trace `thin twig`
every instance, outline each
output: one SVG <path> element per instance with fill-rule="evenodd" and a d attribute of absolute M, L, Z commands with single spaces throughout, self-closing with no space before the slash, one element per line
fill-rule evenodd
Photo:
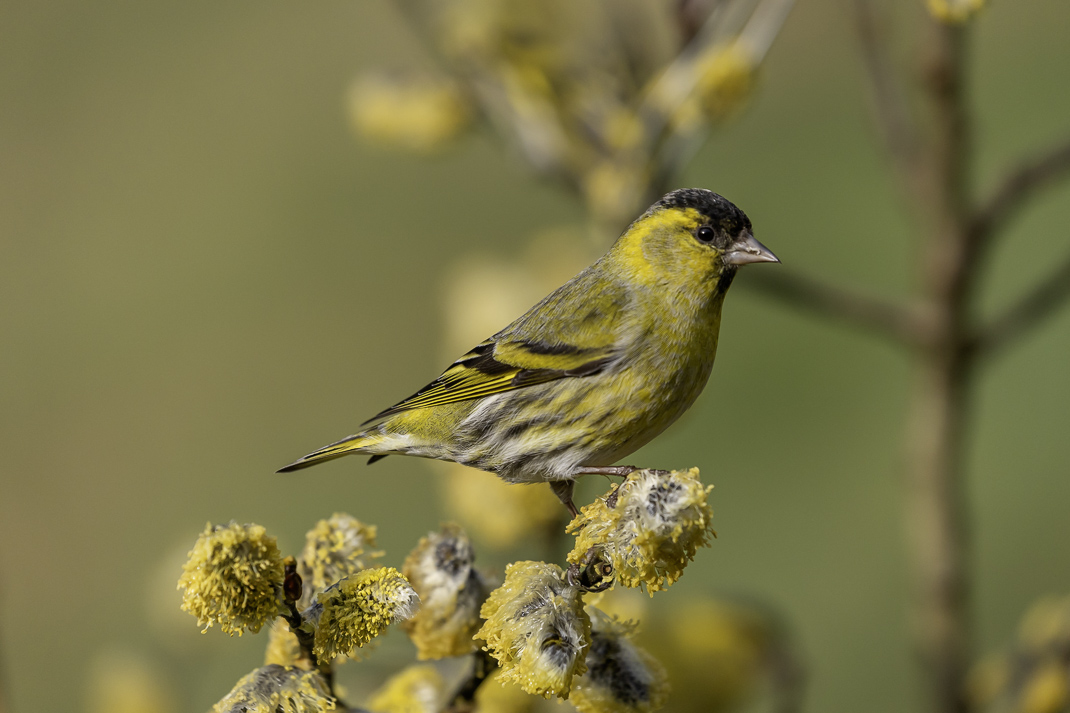
<path fill-rule="evenodd" d="M 856 27 L 859 37 L 862 57 L 868 76 L 877 122 L 883 135 L 888 154 L 904 186 L 913 193 L 918 189 L 918 161 L 920 146 L 916 127 L 910 114 L 904 94 L 893 69 L 885 30 L 874 6 L 874 0 L 855 0 Z"/>
<path fill-rule="evenodd" d="M 291 632 L 295 635 L 302 653 L 302 657 L 308 660 L 314 668 L 320 668 L 318 660 L 314 653 L 314 636 L 310 633 L 302 628 L 303 620 L 294 602 L 286 602 L 287 610 L 281 617 L 285 620 Z"/>
<path fill-rule="evenodd" d="M 297 564 L 294 557 L 290 556 L 284 560 L 284 581 L 282 590 L 285 609 L 280 613 L 280 617 L 285 620 L 298 642 L 301 654 L 320 675 L 323 679 L 331 696 L 345 709 L 345 706 L 335 691 L 333 669 L 330 659 L 320 661 L 314 652 L 314 635 L 303 628 L 304 620 L 296 604 L 301 597 L 304 585 L 301 577 L 297 571 Z"/>
<path fill-rule="evenodd" d="M 1043 151 L 1025 161 L 1005 178 L 986 200 L 981 203 L 975 211 L 970 224 L 971 239 L 981 248 L 1031 199 L 1042 189 L 1070 176 L 1070 139 Z"/>
<path fill-rule="evenodd" d="M 511 83 L 518 79 L 507 63 L 497 61 L 482 65 L 453 56 L 443 50 L 434 22 L 436 18 L 426 5 L 412 0 L 394 0 L 394 5 L 411 30 L 421 40 L 421 46 L 433 53 L 435 58 L 455 79 L 459 79 L 473 98 L 481 116 L 501 135 L 509 138 L 515 147 L 538 173 L 560 180 L 578 193 L 581 185 L 569 157 L 568 130 L 553 103 L 537 93 L 517 90 Z"/>
<path fill-rule="evenodd" d="M 321 660 L 314 654 L 314 635 L 302 628 L 303 619 L 297 608 L 295 600 L 287 598 L 285 602 L 287 609 L 280 616 L 288 625 L 290 630 L 297 639 L 302 656 L 320 676 L 323 680 L 329 694 L 335 701 L 340 710 L 357 713 L 363 710 L 358 708 L 349 708 L 339 695 L 335 687 L 334 672 L 331 660 Z"/>
<path fill-rule="evenodd" d="M 787 642 L 782 640 L 776 644 L 770 655 L 769 664 L 773 690 L 775 694 L 772 710 L 776 713 L 798 713 L 803 710 L 807 679 L 806 668 L 796 653 Z"/>
<path fill-rule="evenodd" d="M 767 273 L 748 276 L 747 284 L 764 294 L 774 297 L 789 305 L 886 337 L 899 344 L 917 346 L 927 342 L 930 332 L 926 321 L 918 310 L 871 296 L 832 286 L 812 278 L 778 269 L 775 274 Z"/>
<path fill-rule="evenodd" d="M 941 301 L 954 310 L 964 305 L 966 283 L 962 278 L 974 265 L 962 254 L 970 248 L 966 235 L 972 208 L 971 182 L 972 154 L 972 125 L 967 94 L 967 46 L 971 26 L 950 24 L 933 19 L 930 56 L 922 71 L 922 84 L 932 117 L 931 139 L 925 149 L 926 197 L 932 208 L 933 230 L 929 240 L 927 286 L 930 298 Z"/>
<path fill-rule="evenodd" d="M 718 3 L 714 5 L 704 23 L 678 55 L 648 86 L 637 108 L 637 115 L 643 119 L 650 154 L 656 158 L 653 164 L 654 184 L 663 184 L 677 177 L 685 164 L 703 144 L 709 133 L 710 124 L 674 123 L 677 112 L 695 92 L 701 79 L 699 65 L 708 50 L 720 44 L 734 44 L 744 52 L 755 69 L 761 64 L 796 0 L 754 0 L 752 9 L 745 3 Z"/>
<path fill-rule="evenodd" d="M 1027 332 L 1055 313 L 1060 306 L 1070 298 L 1070 256 L 1056 271 L 1001 315 L 979 330 L 970 343 L 970 347 L 983 356 L 989 356 L 1024 336 Z"/>
<path fill-rule="evenodd" d="M 709 3 L 702 0 L 677 0 L 675 11 L 676 24 L 681 38 L 684 44 L 689 43 L 697 35 L 710 11 Z"/>

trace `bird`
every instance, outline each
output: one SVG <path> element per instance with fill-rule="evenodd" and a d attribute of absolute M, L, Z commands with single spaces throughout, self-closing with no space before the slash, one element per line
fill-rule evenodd
<path fill-rule="evenodd" d="M 692 405 L 705 386 L 714 363 L 724 297 L 741 265 L 781 261 L 755 238 L 748 216 L 727 199 L 709 190 L 688 187 L 667 193 L 631 223 L 604 255 L 500 331 L 468 351 L 425 387 L 361 424 L 359 432 L 317 450 L 278 470 L 287 473 L 351 454 L 370 455 L 369 464 L 394 453 L 455 462 L 493 473 L 508 483 L 547 483 L 573 516 L 577 513 L 572 497 L 576 478 L 589 473 L 624 477 L 637 467 L 614 465 L 660 434 Z"/>

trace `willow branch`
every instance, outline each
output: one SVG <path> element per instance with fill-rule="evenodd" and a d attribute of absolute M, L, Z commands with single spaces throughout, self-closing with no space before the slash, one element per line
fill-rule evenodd
<path fill-rule="evenodd" d="M 976 210 L 970 225 L 970 231 L 973 242 L 980 248 L 994 235 L 1042 189 L 1070 176 L 1070 140 L 1066 140 L 1023 162 L 1016 170 L 1012 171 Z"/>
<path fill-rule="evenodd" d="M 774 274 L 765 273 L 753 275 L 748 281 L 752 288 L 794 307 L 880 335 L 898 344 L 915 346 L 926 343 L 930 331 L 927 324 L 918 311 L 909 307 L 827 284 L 812 278 L 781 270 Z"/>
<path fill-rule="evenodd" d="M 672 120 L 677 110 L 693 95 L 700 80 L 697 66 L 706 51 L 720 43 L 734 42 L 744 48 L 754 66 L 760 65 L 796 0 L 757 0 L 753 9 L 746 14 L 740 11 L 748 8 L 742 3 L 717 3 L 702 25 L 675 59 L 648 86 L 637 108 L 637 114 L 645 120 L 647 139 L 655 144 L 673 143 L 701 145 L 695 141 L 703 133 L 692 128 L 672 127 Z M 670 170 L 679 169 L 682 161 L 677 159 Z"/>
<path fill-rule="evenodd" d="M 452 57 L 443 51 L 433 23 L 434 17 L 424 4 L 410 0 L 394 0 L 394 5 L 410 28 L 421 41 L 421 45 L 431 51 L 439 63 L 462 81 L 473 96 L 483 118 L 503 136 L 510 138 L 516 148 L 533 167 L 542 174 L 561 179 L 574 189 L 579 185 L 568 164 L 567 156 L 568 146 L 567 131 L 552 103 L 531 92 L 517 92 L 509 83 L 517 80 L 506 64 L 496 63 L 490 68 Z M 520 107 L 515 99 L 515 95 L 522 95 L 525 103 Z"/>
<path fill-rule="evenodd" d="M 336 692 L 334 685 L 333 669 L 329 660 L 319 660 L 314 651 L 314 635 L 303 628 L 304 621 L 296 603 L 301 599 L 304 584 L 301 577 L 297 572 L 297 564 L 294 557 L 288 556 L 284 561 L 284 579 L 282 589 L 284 609 L 280 613 L 281 618 L 286 621 L 290 630 L 296 638 L 302 655 L 322 677 L 331 696 L 345 709 Z"/>
<path fill-rule="evenodd" d="M 982 356 L 987 356 L 1019 339 L 1057 311 L 1070 296 L 1070 256 L 1056 271 L 1003 314 L 981 329 L 974 338 L 970 346 Z"/>
<path fill-rule="evenodd" d="M 918 159 L 920 144 L 902 89 L 896 77 L 889 54 L 887 38 L 874 6 L 874 0 L 855 0 L 856 30 L 859 37 L 863 62 L 867 72 L 877 121 L 884 139 L 888 153 L 905 186 L 914 189 L 917 182 Z"/>

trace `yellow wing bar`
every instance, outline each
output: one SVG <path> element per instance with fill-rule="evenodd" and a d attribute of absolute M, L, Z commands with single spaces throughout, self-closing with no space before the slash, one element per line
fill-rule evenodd
<path fill-rule="evenodd" d="M 493 340 L 486 340 L 448 368 L 442 375 L 412 396 L 378 414 L 364 424 L 369 424 L 403 411 L 436 406 L 485 397 L 512 390 L 567 377 L 581 377 L 596 373 L 615 358 L 611 349 L 584 349 L 566 346 L 550 347 L 540 344 L 527 345 L 521 342 L 508 342 L 508 349 L 503 350 Z M 522 365 L 526 357 L 536 357 L 542 368 L 529 368 Z M 499 356 L 498 351 L 505 351 L 508 356 Z"/>

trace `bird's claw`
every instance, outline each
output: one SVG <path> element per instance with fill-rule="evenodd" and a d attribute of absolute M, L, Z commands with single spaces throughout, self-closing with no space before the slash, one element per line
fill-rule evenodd
<path fill-rule="evenodd" d="M 591 546 L 584 555 L 580 562 L 571 564 L 566 572 L 566 579 L 570 586 L 576 587 L 586 592 L 594 593 L 604 591 L 613 585 L 613 566 L 604 556 L 602 549 L 597 546 Z"/>

